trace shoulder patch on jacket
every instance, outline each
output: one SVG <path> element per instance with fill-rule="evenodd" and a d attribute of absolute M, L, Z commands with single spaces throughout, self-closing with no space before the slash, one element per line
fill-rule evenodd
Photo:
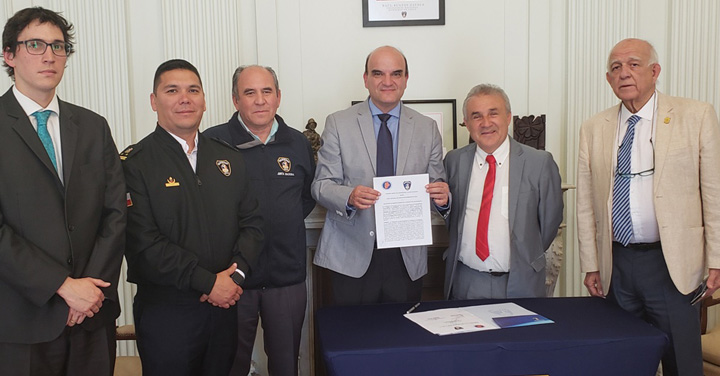
<path fill-rule="evenodd" d="M 134 144 L 136 145 L 131 145 L 129 146 L 119 154 L 119 158 L 123 161 L 132 156 L 136 154 L 141 148 L 142 147 L 138 144 Z"/>

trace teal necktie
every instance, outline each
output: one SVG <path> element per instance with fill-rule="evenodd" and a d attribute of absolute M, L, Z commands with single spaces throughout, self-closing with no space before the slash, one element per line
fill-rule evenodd
<path fill-rule="evenodd" d="M 53 112 L 50 110 L 46 110 L 42 111 L 37 111 L 31 114 L 37 119 L 37 132 L 40 139 L 54 167 L 57 172 L 57 164 L 55 151 L 53 143 L 47 128 L 47 122 L 49 117 Z"/>

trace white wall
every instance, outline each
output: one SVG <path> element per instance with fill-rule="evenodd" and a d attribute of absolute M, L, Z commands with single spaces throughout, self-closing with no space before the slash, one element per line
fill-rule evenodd
<path fill-rule="evenodd" d="M 156 118 L 149 105 L 154 69 L 168 58 L 183 57 L 196 64 L 203 78 L 208 105 L 202 128 L 226 121 L 234 110 L 230 99 L 231 75 L 236 65 L 257 63 L 276 67 L 283 96 L 280 113 L 294 128 L 302 129 L 308 118 L 316 118 L 321 132 L 325 116 L 367 96 L 362 80 L 364 58 L 373 48 L 387 44 L 399 47 L 408 57 L 410 76 L 405 99 L 457 99 L 459 112 L 466 92 L 477 83 L 489 82 L 506 88 L 516 115 L 547 113 L 547 148 L 554 156 L 566 183 L 575 184 L 577 134 L 582 120 L 617 102 L 604 78 L 606 54 L 618 40 L 633 36 L 648 39 L 656 45 L 662 68 L 659 88 L 664 92 L 708 101 L 720 108 L 720 4 L 712 0 L 446 0 L 446 26 L 362 28 L 361 0 L 124 0 L 112 2 L 85 0 L 6 0 L 0 6 L 0 17 L 8 18 L 14 11 L 35 4 L 61 11 L 77 27 L 78 53 L 69 60 L 66 76 L 58 91 L 62 98 L 101 112 L 110 121 L 119 149 L 140 139 L 153 130 Z M 557 294 L 563 296 L 585 295 L 576 249 L 573 191 L 566 194 L 567 255 Z M 3 76 L 0 85 L 7 88 L 11 82 Z"/>

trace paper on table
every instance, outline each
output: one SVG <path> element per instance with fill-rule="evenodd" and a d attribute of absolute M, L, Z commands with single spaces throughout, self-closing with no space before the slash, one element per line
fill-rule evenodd
<path fill-rule="evenodd" d="M 451 308 L 447 309 L 443 309 L 405 314 L 405 317 L 416 323 L 424 328 L 434 334 L 441 335 L 464 333 L 486 330 L 499 329 L 492 321 L 488 322 L 481 319 L 467 311 L 461 308 Z"/>
<path fill-rule="evenodd" d="M 540 316 L 533 312 L 528 310 L 514 303 L 500 303 L 457 308 L 442 309 L 423 312 L 416 312 L 403 315 L 407 318 L 434 334 L 441 335 L 464 333 L 488 330 L 501 329 L 501 327 L 496 324 L 493 319 L 498 318 L 533 316 Z M 554 323 L 550 320 L 546 319 L 541 323 Z"/>
<path fill-rule="evenodd" d="M 424 187 L 429 183 L 429 174 L 419 174 L 417 175 L 410 175 L 379 177 L 373 178 L 374 189 L 382 193 L 374 206 L 375 213 L 377 249 L 427 245 L 432 244 L 431 216 L 429 195 Z"/>

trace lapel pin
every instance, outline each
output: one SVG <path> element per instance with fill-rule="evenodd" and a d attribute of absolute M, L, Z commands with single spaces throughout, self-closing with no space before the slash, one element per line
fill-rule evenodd
<path fill-rule="evenodd" d="M 176 181 L 173 177 L 169 177 L 167 180 L 167 182 L 165 184 L 166 187 L 176 187 L 180 185 L 180 183 Z"/>
<path fill-rule="evenodd" d="M 670 117 L 666 117 L 665 116 L 664 121 L 665 124 L 669 124 L 670 122 Z"/>

